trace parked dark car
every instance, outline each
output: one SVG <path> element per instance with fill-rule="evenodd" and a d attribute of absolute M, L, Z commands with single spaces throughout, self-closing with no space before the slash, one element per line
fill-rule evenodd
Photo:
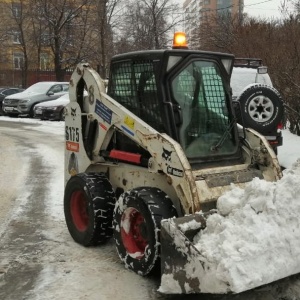
<path fill-rule="evenodd" d="M 14 87 L 3 87 L 1 88 L 0 89 L 0 114 L 3 114 L 2 107 L 2 103 L 4 98 L 7 96 L 18 93 L 23 91 L 25 90 L 20 88 Z"/>
<path fill-rule="evenodd" d="M 63 121 L 64 119 L 64 109 L 66 105 L 70 102 L 69 98 L 69 94 L 68 93 L 55 100 L 43 102 L 36 105 L 35 104 L 34 111 L 34 117 L 37 118 L 44 120 L 59 120 Z"/>

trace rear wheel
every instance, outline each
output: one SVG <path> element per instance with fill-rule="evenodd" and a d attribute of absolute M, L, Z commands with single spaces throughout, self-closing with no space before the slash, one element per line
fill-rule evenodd
<path fill-rule="evenodd" d="M 113 222 L 114 236 L 116 246 L 120 259 L 124 262 L 126 267 L 143 276 L 148 274 L 159 267 L 160 247 L 160 224 L 162 219 L 170 218 L 178 215 L 177 214 L 172 202 L 165 193 L 158 189 L 149 187 L 147 188 L 136 188 L 121 195 L 115 206 Z"/>
<path fill-rule="evenodd" d="M 65 188 L 64 205 L 65 218 L 67 226 L 71 235 L 76 242 L 85 246 L 96 245 L 104 242 L 112 236 L 112 220 L 113 210 L 115 203 L 115 197 L 112 187 L 104 173 L 82 173 L 70 178 Z"/>

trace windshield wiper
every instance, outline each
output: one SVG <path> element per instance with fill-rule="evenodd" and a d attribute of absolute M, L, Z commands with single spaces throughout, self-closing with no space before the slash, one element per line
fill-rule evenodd
<path fill-rule="evenodd" d="M 217 143 L 211 147 L 211 151 L 215 152 L 216 151 L 220 149 L 224 143 L 228 136 L 231 132 L 233 128 L 236 123 L 236 118 L 233 118 L 229 125 Z"/>

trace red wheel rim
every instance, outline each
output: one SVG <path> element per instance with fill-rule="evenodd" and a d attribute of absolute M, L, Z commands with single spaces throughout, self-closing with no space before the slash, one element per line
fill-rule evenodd
<path fill-rule="evenodd" d="M 130 207 L 125 210 L 122 215 L 121 222 L 121 237 L 125 248 L 128 254 L 132 257 L 136 259 L 142 259 L 144 256 L 146 247 L 148 246 L 146 224 L 146 222 L 143 216 L 137 209 Z"/>
<path fill-rule="evenodd" d="M 77 230 L 82 232 L 86 230 L 87 229 L 89 220 L 87 208 L 87 201 L 85 195 L 83 191 L 76 191 L 72 193 L 70 205 L 71 209 L 71 213 L 73 221 L 74 224 L 77 229 Z"/>

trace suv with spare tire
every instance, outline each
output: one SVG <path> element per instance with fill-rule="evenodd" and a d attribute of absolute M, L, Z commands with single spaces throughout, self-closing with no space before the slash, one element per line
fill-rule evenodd
<path fill-rule="evenodd" d="M 246 127 L 252 128 L 265 136 L 277 154 L 277 147 L 282 145 L 282 122 L 284 111 L 284 105 L 283 100 L 279 92 L 274 88 L 268 72 L 267 67 L 262 65 L 262 59 L 244 58 L 236 58 L 231 78 L 231 83 L 233 100 L 239 101 L 240 109 L 240 113 L 237 114 L 238 123 L 242 124 Z"/>

